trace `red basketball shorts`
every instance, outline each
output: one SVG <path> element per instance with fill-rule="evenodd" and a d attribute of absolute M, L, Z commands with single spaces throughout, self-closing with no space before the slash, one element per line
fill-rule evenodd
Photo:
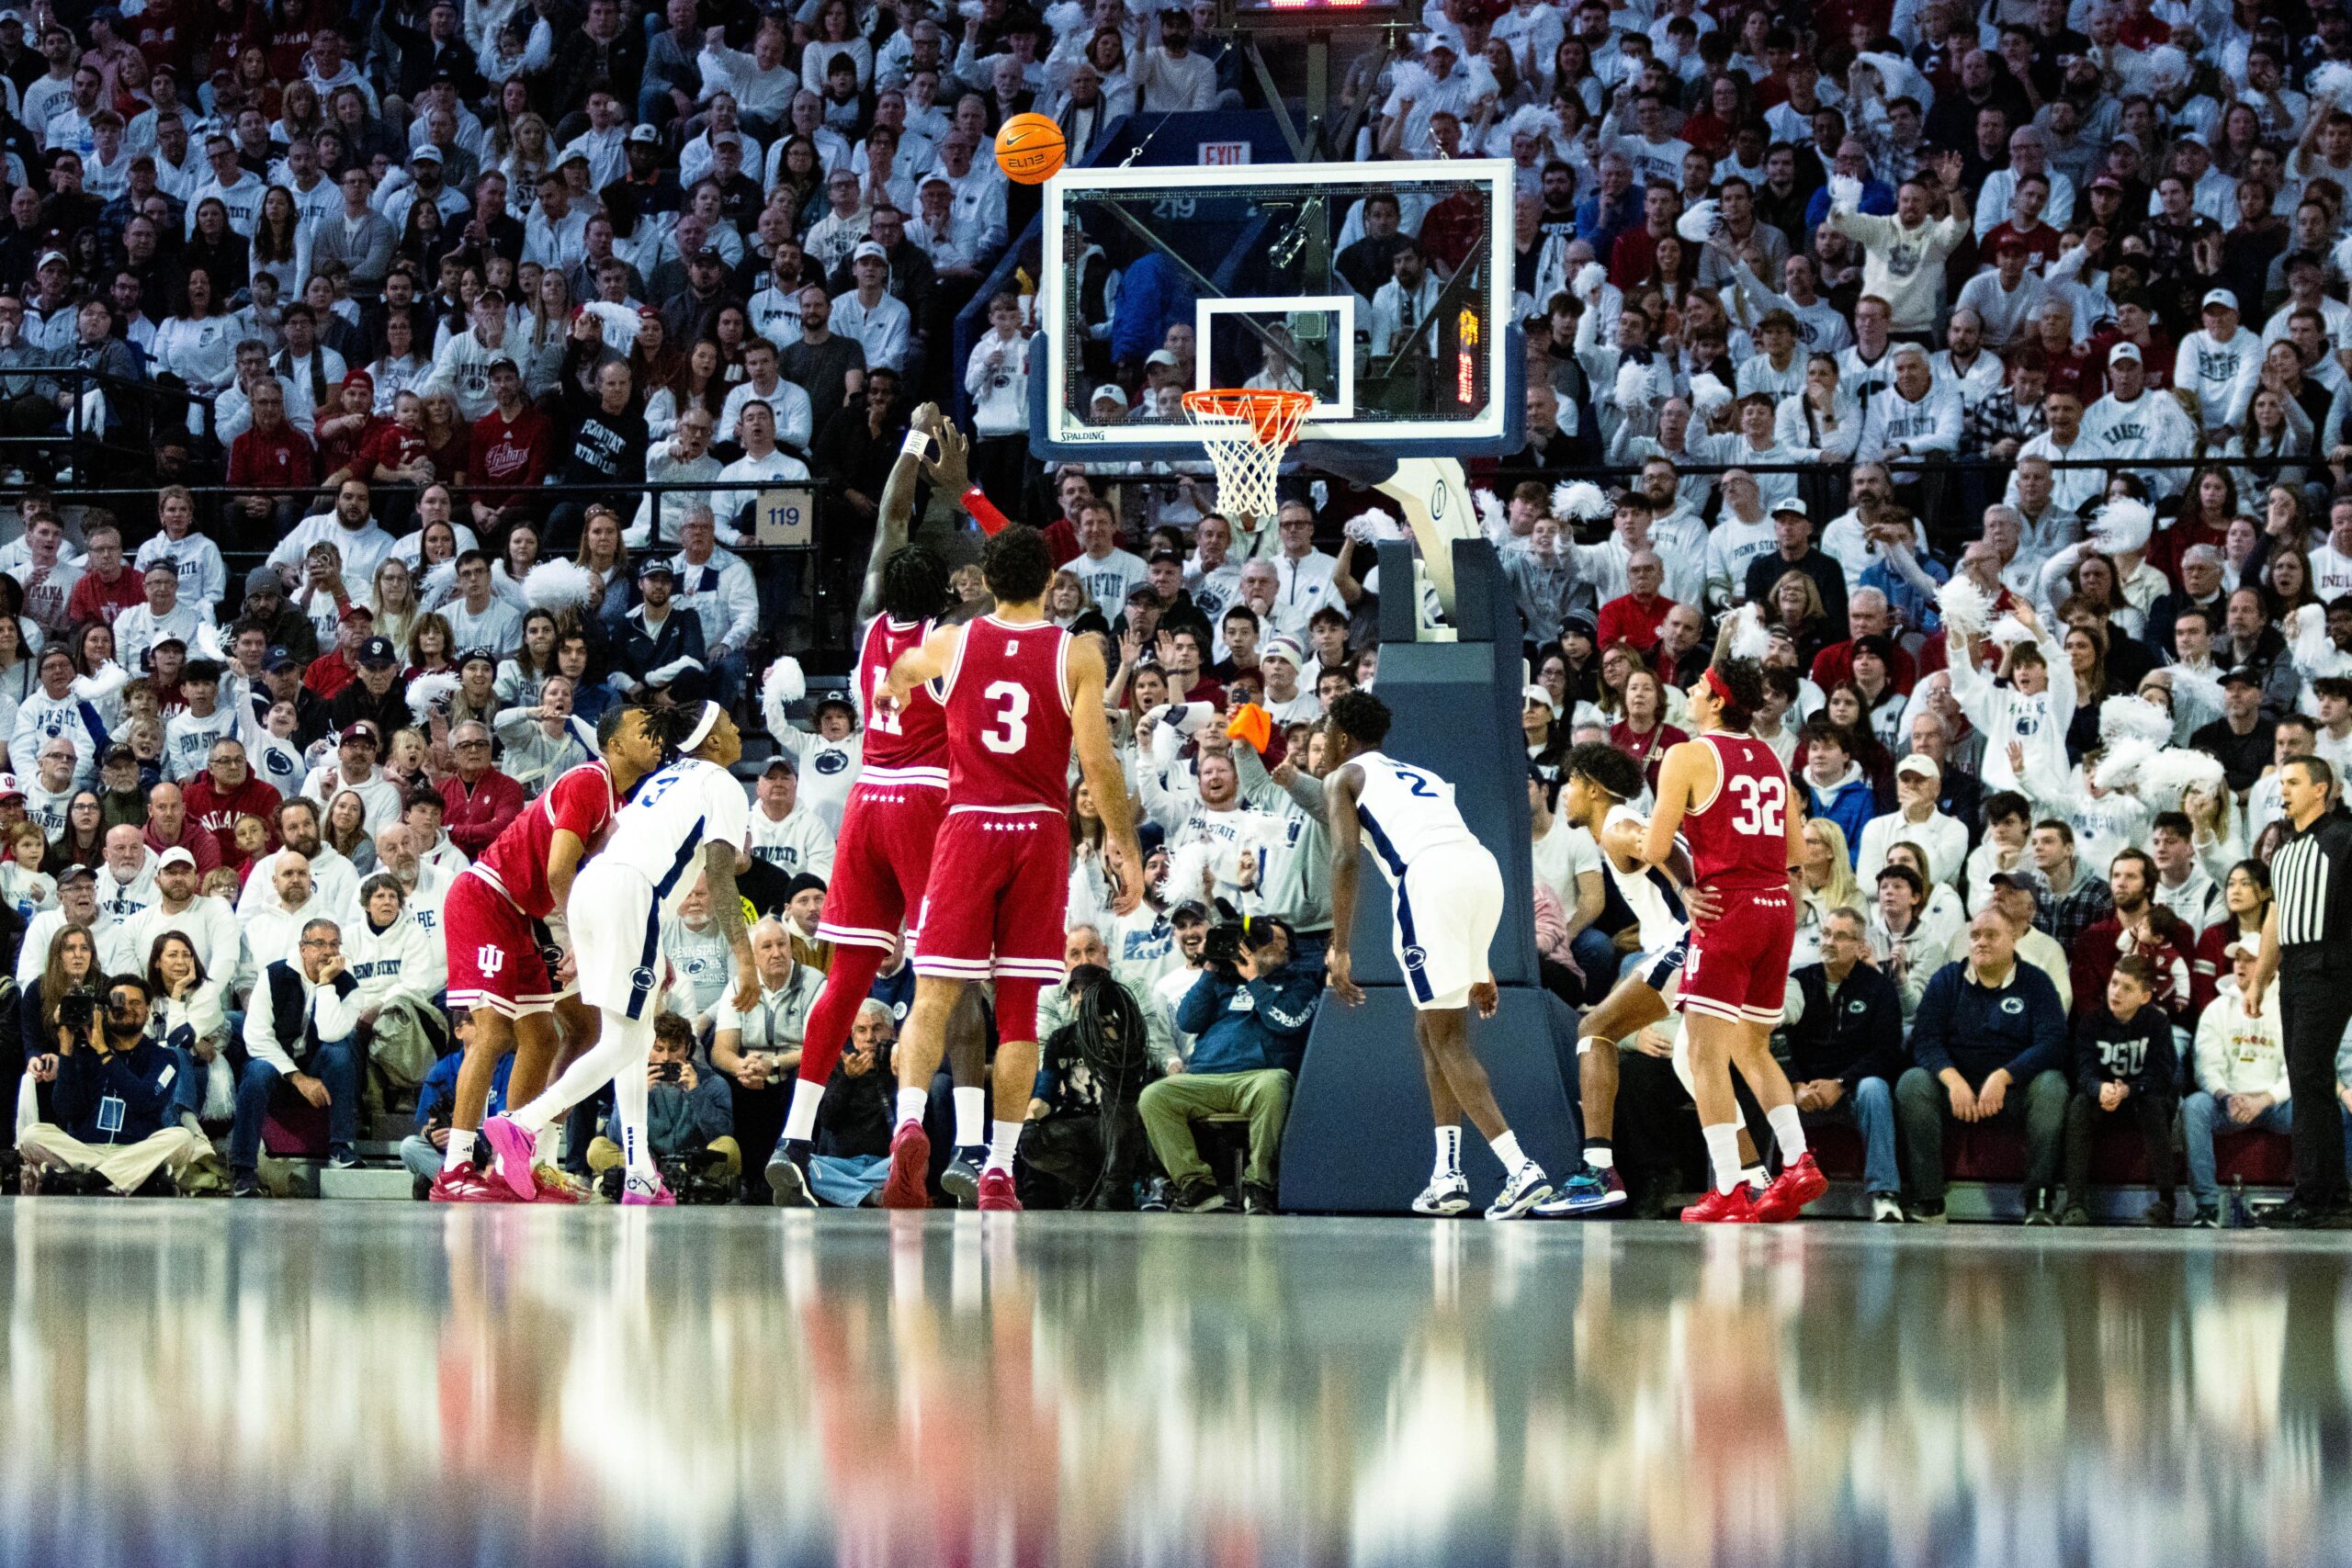
<path fill-rule="evenodd" d="M 910 911 L 920 912 L 945 813 L 945 791 L 933 784 L 859 784 L 846 802 L 818 935 L 821 942 L 890 950 Z"/>
<path fill-rule="evenodd" d="M 551 974 L 562 956 L 543 923 L 523 914 L 507 897 L 481 876 L 468 874 L 455 877 L 446 899 L 443 917 L 448 973 L 447 998 L 451 1009 L 487 1009 L 511 1019 L 549 1011 L 559 993 Z"/>
<path fill-rule="evenodd" d="M 948 812 L 938 836 L 914 944 L 913 964 L 918 975 L 973 981 L 1005 976 L 1057 984 L 1067 977 L 1063 959 L 1069 857 L 1069 829 L 1063 814 L 1047 809 L 1002 812 L 966 808 Z"/>
<path fill-rule="evenodd" d="M 1781 1019 L 1795 925 L 1794 907 L 1785 888 L 1770 890 L 1735 889 L 1724 892 L 1724 908 L 1719 918 L 1691 931 L 1675 1006 L 1687 1013 L 1701 1013 L 1731 1021 L 1774 1025 Z"/>

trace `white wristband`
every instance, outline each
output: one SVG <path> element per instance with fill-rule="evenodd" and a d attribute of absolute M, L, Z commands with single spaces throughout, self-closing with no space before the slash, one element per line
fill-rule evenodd
<path fill-rule="evenodd" d="M 921 430 L 910 428 L 902 441 L 901 454 L 927 459 L 932 456 L 933 439 L 929 434 Z"/>

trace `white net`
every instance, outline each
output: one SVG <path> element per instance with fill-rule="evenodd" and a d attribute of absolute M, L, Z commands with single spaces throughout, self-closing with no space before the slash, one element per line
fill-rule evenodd
<path fill-rule="evenodd" d="M 1225 511 L 1257 517 L 1272 516 L 1277 509 L 1277 482 L 1280 467 L 1315 399 L 1309 394 L 1288 391 L 1211 391 L 1185 393 L 1183 405 L 1213 464 L 1218 482 L 1218 505 Z"/>

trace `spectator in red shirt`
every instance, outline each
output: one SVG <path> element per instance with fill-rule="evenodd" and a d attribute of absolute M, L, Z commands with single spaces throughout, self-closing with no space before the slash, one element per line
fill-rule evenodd
<path fill-rule="evenodd" d="M 447 835 L 468 857 L 478 857 L 520 813 L 525 802 L 519 783 L 492 766 L 492 741 L 488 727 L 473 720 L 459 725 L 451 736 L 457 771 L 441 784 Z"/>
<path fill-rule="evenodd" d="M 195 823 L 190 818 L 180 785 L 164 781 L 148 791 L 148 818 L 144 833 L 146 845 L 158 854 L 170 848 L 184 848 L 194 860 L 199 875 L 220 866 L 223 853 L 214 835 Z"/>
<path fill-rule="evenodd" d="M 313 420 L 318 462 L 326 474 L 325 483 L 336 487 L 347 477 L 372 478 L 359 467 L 359 455 L 385 422 L 374 413 L 374 385 L 372 377 L 364 369 L 353 368 L 344 378 L 335 402 L 319 408 Z"/>
<path fill-rule="evenodd" d="M 1825 646 L 1815 657 L 1811 669 L 1811 680 L 1824 691 L 1853 679 L 1852 659 L 1855 643 L 1863 637 L 1890 636 L 1892 616 L 1887 596 L 1878 588 L 1858 588 L 1848 601 L 1849 638 Z M 1896 645 L 1889 667 L 1889 682 L 1894 690 L 1906 695 L 1912 691 L 1919 673 L 1913 654 Z"/>
<path fill-rule="evenodd" d="M 1613 244 L 1609 263 L 1609 280 L 1621 288 L 1630 288 L 1649 276 L 1655 268 L 1657 241 L 1671 231 L 1680 201 L 1673 186 L 1662 180 L 1650 180 L 1645 186 L 1644 198 L 1645 220 L 1643 225 L 1618 235 Z"/>
<path fill-rule="evenodd" d="M 469 475 L 478 481 L 471 500 L 476 527 L 492 530 L 510 523 L 531 490 L 545 481 L 555 438 L 548 420 L 525 395 L 519 369 L 511 358 L 492 359 L 488 369 L 495 406 L 471 426 Z"/>
<path fill-rule="evenodd" d="M 336 647 L 311 663 L 300 682 L 322 701 L 330 701 L 356 678 L 358 650 L 373 635 L 373 611 L 366 604 L 351 604 L 341 612 Z"/>
<path fill-rule="evenodd" d="M 249 395 L 253 424 L 231 445 L 226 481 L 232 489 L 282 490 L 309 485 L 315 479 L 314 453 L 309 441 L 286 420 L 284 389 L 273 375 L 257 379 Z M 234 502 L 254 537 L 290 531 L 298 519 L 300 497 L 290 494 L 255 494 L 240 495 Z"/>
<path fill-rule="evenodd" d="M 1640 548 L 1629 556 L 1626 569 L 1630 592 L 1601 606 L 1598 626 L 1599 646 L 1609 647 L 1623 641 L 1648 656 L 1659 642 L 1660 626 L 1676 604 L 1659 592 L 1663 580 L 1663 562 L 1654 551 Z"/>
<path fill-rule="evenodd" d="M 209 753 L 208 770 L 187 781 L 180 796 L 187 818 L 215 841 L 215 863 L 233 864 L 243 857 L 235 843 L 235 825 L 240 817 L 254 816 L 271 828 L 270 849 L 276 849 L 275 818 L 281 797 L 275 788 L 254 777 L 242 742 L 225 737 L 216 739 Z"/>
<path fill-rule="evenodd" d="M 111 522 L 90 525 L 84 533 L 88 553 L 85 572 L 67 599 L 67 619 L 74 625 L 102 619 L 110 625 L 120 611 L 145 604 L 141 574 L 127 568 L 120 528 Z"/>

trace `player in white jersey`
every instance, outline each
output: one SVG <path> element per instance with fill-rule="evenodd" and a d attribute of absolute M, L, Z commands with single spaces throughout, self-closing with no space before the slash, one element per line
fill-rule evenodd
<path fill-rule="evenodd" d="M 1489 1219 L 1517 1219 L 1553 1192 L 1542 1165 L 1523 1153 L 1494 1099 L 1487 1077 L 1467 1042 L 1469 1008 L 1491 1018 L 1499 1002 L 1487 955 L 1505 902 L 1500 871 L 1491 853 L 1472 835 L 1454 804 L 1453 786 L 1426 771 L 1385 757 L 1378 750 L 1390 727 L 1390 712 L 1372 693 L 1348 692 L 1331 704 L 1327 730 L 1334 768 L 1325 781 L 1332 838 L 1332 940 L 1325 961 L 1331 988 L 1350 1006 L 1361 1006 L 1364 993 L 1351 979 L 1349 950 L 1362 847 L 1368 841 L 1393 892 L 1392 941 L 1416 1009 L 1416 1033 L 1430 1093 L 1438 1155 L 1430 1181 L 1410 1205 L 1418 1214 L 1455 1214 L 1469 1208 L 1468 1189 L 1460 1168 L 1460 1119 L 1465 1112 L 1490 1144 L 1507 1174 L 1503 1189 L 1486 1213 Z"/>
<path fill-rule="evenodd" d="M 1582 1015 L 1577 1043 L 1579 1100 L 1584 1122 L 1584 1163 L 1536 1213 L 1547 1216 L 1572 1216 L 1597 1213 L 1624 1203 L 1626 1192 L 1613 1161 L 1613 1111 L 1620 1074 L 1615 1043 L 1667 1018 L 1670 994 L 1685 960 L 1689 925 L 1676 881 L 1663 869 L 1644 864 L 1638 852 L 1647 820 L 1624 803 L 1642 795 L 1646 784 L 1640 762 L 1604 743 L 1586 743 L 1573 748 L 1566 760 L 1563 807 L 1569 821 L 1591 832 L 1615 891 L 1636 918 L 1641 955 L 1601 1002 Z M 1687 877 L 1687 861 L 1678 869 Z"/>
<path fill-rule="evenodd" d="M 737 859 L 749 829 L 749 796 L 728 769 L 741 755 L 741 737 L 724 708 L 708 702 L 667 710 L 668 725 L 690 727 L 668 735 L 674 760 L 647 779 L 614 819 L 606 842 L 574 881 L 569 919 L 582 1000 L 599 1010 L 604 1023 L 599 1039 L 535 1100 L 485 1122 L 481 1133 L 497 1157 L 497 1174 L 526 1201 L 537 1194 L 531 1167 L 537 1134 L 609 1080 L 614 1083 L 625 1158 L 624 1205 L 673 1204 L 645 1135 L 655 997 L 665 983 L 659 932 L 700 886 L 707 886 L 713 918 L 735 955 L 737 1008 L 749 1011 L 757 1002 L 759 983 L 735 883 Z"/>

